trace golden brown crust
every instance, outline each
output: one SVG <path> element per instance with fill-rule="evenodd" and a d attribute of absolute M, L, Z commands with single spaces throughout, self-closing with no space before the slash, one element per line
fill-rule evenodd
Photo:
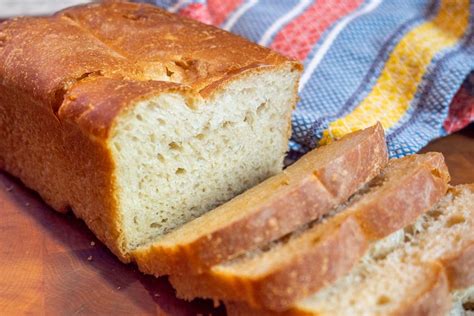
<path fill-rule="evenodd" d="M 440 263 L 435 262 L 427 265 L 427 269 L 433 270 L 433 277 L 430 282 L 426 282 L 426 288 L 417 296 L 407 298 L 408 300 L 396 311 L 391 315 L 404 316 L 423 316 L 427 315 L 432 316 L 441 316 L 446 315 L 450 307 L 451 301 L 448 280 L 444 268 Z"/>
<path fill-rule="evenodd" d="M 245 68 L 269 65 L 277 65 L 288 61 L 288 59 L 270 50 L 252 43 L 242 38 L 212 26 L 203 24 L 193 20 L 171 14 L 154 6 L 144 4 L 111 2 L 103 4 L 94 4 L 76 7 L 59 12 L 57 16 L 67 19 L 127 59 L 140 66 L 144 70 L 142 75 L 154 73 L 153 76 L 165 74 L 167 72 L 174 72 L 171 78 L 185 85 L 192 86 L 194 90 L 199 91 L 205 88 L 213 82 L 234 74 Z M 301 64 L 294 62 L 295 67 L 301 69 Z M 122 33 L 129 36 L 116 36 Z"/>
<path fill-rule="evenodd" d="M 319 289 L 343 275 L 362 257 L 368 242 L 384 237 L 408 224 L 421 213 L 426 211 L 444 195 L 447 189 L 447 178 L 440 175 L 446 171 L 446 165 L 440 162 L 440 154 L 428 154 L 421 156 L 408 157 L 389 165 L 388 169 L 397 164 L 396 171 L 389 178 L 400 174 L 399 168 L 406 167 L 406 173 L 403 178 L 403 182 L 398 179 L 383 186 L 377 195 L 365 194 L 368 198 L 360 200 L 343 212 L 302 234 L 315 239 L 313 247 L 306 247 L 303 239 L 296 239 L 287 243 L 279 252 L 280 256 L 271 260 L 263 255 L 247 260 L 234 270 L 230 270 L 223 265 L 216 266 L 200 275 L 171 275 L 170 280 L 180 297 L 190 299 L 198 296 L 216 299 L 246 301 L 250 306 L 278 311 L 285 310 L 298 300 Z M 256 274 L 248 275 L 242 271 L 258 264 L 267 267 Z M 330 272 L 320 268 L 327 265 L 331 267 Z M 351 222 L 357 227 L 350 225 L 351 229 L 343 230 Z M 315 233 L 320 226 L 324 232 L 320 234 Z M 391 214 L 394 218 L 384 219 Z M 381 213 L 379 217 L 375 212 Z M 319 239 L 322 234 L 324 239 Z M 314 264 L 319 261 L 320 265 Z"/>
<path fill-rule="evenodd" d="M 99 140 L 90 138 L 79 129 L 77 125 L 69 122 L 60 122 L 52 112 L 29 97 L 0 84 L 0 155 L 3 169 L 18 177 L 29 187 L 40 193 L 44 200 L 56 210 L 63 212 L 71 207 L 76 215 L 84 220 L 91 229 L 121 260 L 128 261 L 128 257 L 121 248 L 122 234 L 119 227 L 119 216 L 116 211 L 116 201 L 111 193 L 114 189 L 113 184 L 110 179 L 114 168 L 109 152 L 104 143 Z"/>
<path fill-rule="evenodd" d="M 225 83 L 246 71 L 285 64 L 291 65 L 294 70 L 301 71 L 302 67 L 300 63 L 288 59 L 270 50 L 224 31 L 195 21 L 170 14 L 151 5 L 120 2 L 112 2 L 74 7 L 45 18 L 19 18 L 7 21 L 0 25 L 0 35 L 2 39 L 0 50 L 0 76 L 4 84 L 17 89 L 31 96 L 56 112 L 63 106 L 63 97 L 73 86 L 77 87 L 88 76 L 97 76 L 120 80 L 136 85 L 154 86 L 157 94 L 162 87 L 167 91 L 168 85 L 155 83 L 148 81 L 169 81 L 191 90 L 196 96 L 209 97 Z M 108 112 L 108 104 L 103 104 L 99 111 Z"/>
<path fill-rule="evenodd" d="M 410 176 L 403 185 L 388 188 L 388 192 L 380 197 L 380 199 L 372 200 L 365 210 L 356 214 L 369 239 L 374 240 L 380 239 L 412 222 L 423 212 L 427 210 L 439 200 L 446 192 L 448 188 L 449 172 L 445 163 L 443 155 L 439 153 L 429 153 L 422 155 L 415 155 L 402 158 L 407 161 L 418 161 L 420 164 L 419 168 L 412 169 Z"/>
<path fill-rule="evenodd" d="M 242 208 L 255 207 L 255 211 L 245 216 L 209 231 L 197 238 L 175 244 L 157 242 L 134 252 L 134 256 L 142 272 L 158 275 L 171 274 L 185 274 L 199 272 L 232 257 L 289 233 L 299 226 L 323 215 L 336 205 L 344 201 L 365 183 L 377 175 L 388 161 L 383 128 L 379 124 L 349 136 L 344 140 L 351 144 L 339 157 L 328 153 L 328 148 L 322 148 L 309 153 L 280 175 L 266 181 L 245 193 L 223 207 Z M 260 191 L 272 192 L 266 198 L 250 203 L 246 197 L 261 196 Z M 321 158 L 330 160 L 320 166 L 315 167 Z M 339 146 L 339 142 L 335 142 L 327 147 Z M 280 183 L 286 181 L 290 184 L 282 187 Z M 358 137 L 359 141 L 350 141 Z M 220 213 L 221 218 L 226 214 Z M 203 221 L 202 218 L 195 221 Z"/>

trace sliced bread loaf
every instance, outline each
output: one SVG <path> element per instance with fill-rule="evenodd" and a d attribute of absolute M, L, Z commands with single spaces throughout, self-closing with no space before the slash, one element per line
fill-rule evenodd
<path fill-rule="evenodd" d="M 54 208 L 60 211 L 72 209 L 108 247 L 124 261 L 130 260 L 130 252 L 137 247 L 212 209 L 267 178 L 281 172 L 291 130 L 291 112 L 297 102 L 297 87 L 302 65 L 223 30 L 172 14 L 151 5 L 117 1 L 106 1 L 67 9 L 50 17 L 18 18 L 0 23 L 0 167 L 21 179 L 26 185 L 35 190 Z"/>
<path fill-rule="evenodd" d="M 471 252 L 474 239 L 474 186 L 465 185 L 451 188 L 446 196 L 431 210 L 422 216 L 412 225 L 377 243 L 371 250 L 351 272 L 331 285 L 296 303 L 288 310 L 277 315 L 335 315 L 445 315 L 448 310 L 451 299 L 450 291 L 456 290 L 455 298 L 466 305 L 471 300 L 474 272 Z M 273 312 L 253 309 L 241 303 L 228 303 L 228 315 L 254 315 L 255 313 L 273 315 Z"/>
<path fill-rule="evenodd" d="M 378 124 L 367 129 L 350 134 L 338 141 L 310 152 L 280 174 L 276 175 L 219 207 L 186 224 L 148 245 L 141 247 L 134 251 L 133 255 L 141 270 L 155 275 L 193 273 L 199 272 L 239 254 L 287 234 L 301 225 L 309 222 L 327 213 L 336 205 L 346 200 L 363 185 L 378 174 L 388 161 L 383 128 Z"/>
<path fill-rule="evenodd" d="M 300 299 L 332 282 L 349 271 L 364 254 L 370 242 L 384 237 L 414 221 L 418 215 L 431 208 L 446 192 L 449 175 L 442 155 L 437 153 L 430 153 L 423 155 L 416 155 L 390 161 L 387 167 L 367 187 L 353 197 L 347 204 L 335 210 L 335 214 L 315 223 L 308 229 L 294 233 L 286 238 L 253 252 L 213 267 L 202 274 L 194 276 L 171 275 L 170 280 L 177 290 L 179 296 L 189 299 L 198 296 L 247 302 L 249 305 L 279 311 L 284 310 Z"/>

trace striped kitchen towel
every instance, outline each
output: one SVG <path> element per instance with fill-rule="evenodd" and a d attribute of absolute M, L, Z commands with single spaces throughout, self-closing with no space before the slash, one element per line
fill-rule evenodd
<path fill-rule="evenodd" d="M 301 99 L 293 116 L 293 135 L 289 146 L 294 152 L 301 153 L 358 129 L 364 128 L 380 120 L 385 128 L 391 157 L 399 157 L 416 152 L 432 139 L 460 129 L 474 120 L 474 74 L 468 75 L 474 68 L 474 1 L 464 0 L 157 0 L 147 0 L 170 11 L 217 26 L 245 37 L 255 42 L 302 61 L 305 66 L 299 89 Z"/>

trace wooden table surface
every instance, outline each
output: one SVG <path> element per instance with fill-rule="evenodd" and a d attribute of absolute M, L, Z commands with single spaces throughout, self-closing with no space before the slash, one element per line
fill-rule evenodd
<path fill-rule="evenodd" d="M 155 314 L 168 315 L 225 314 L 224 308 L 213 309 L 210 301 L 199 300 L 192 303 L 187 303 L 176 298 L 173 291 L 166 278 L 156 278 L 139 273 L 134 265 L 123 265 L 98 241 L 82 222 L 70 215 L 61 215 L 52 210 L 33 192 L 27 189 L 15 178 L 0 172 L 0 314 L 5 315 L 17 314 L 82 315 L 98 314 L 105 315 L 130 315 Z M 474 182 L 474 124 L 461 132 L 435 141 L 422 151 L 439 151 L 444 153 L 451 173 L 453 184 Z"/>

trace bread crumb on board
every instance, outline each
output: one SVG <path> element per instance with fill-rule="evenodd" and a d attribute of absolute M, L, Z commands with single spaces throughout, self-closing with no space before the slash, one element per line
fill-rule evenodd
<path fill-rule="evenodd" d="M 93 259 L 92 255 L 91 257 L 90 255 L 87 259 L 88 261 L 92 261 Z"/>

